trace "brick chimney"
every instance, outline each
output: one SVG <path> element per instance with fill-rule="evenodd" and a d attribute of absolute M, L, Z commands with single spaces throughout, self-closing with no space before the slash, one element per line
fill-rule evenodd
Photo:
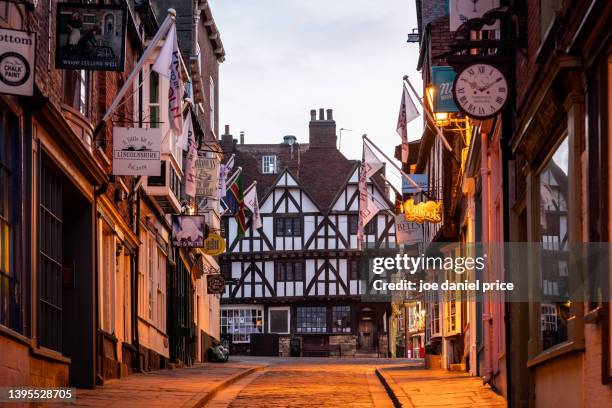
<path fill-rule="evenodd" d="M 225 125 L 225 131 L 223 135 L 221 137 L 221 147 L 224 152 L 229 153 L 233 152 L 234 150 L 235 145 L 237 141 L 235 140 L 230 132 L 230 127 L 229 125 Z"/>
<path fill-rule="evenodd" d="M 333 119 L 333 112 L 331 108 L 325 111 L 322 107 L 319 111 L 319 115 L 317 119 L 317 113 L 314 109 L 310 111 L 311 119 L 309 123 L 309 149 L 315 148 L 330 149 L 336 149 L 337 144 L 336 142 L 337 138 L 336 133 L 336 123 Z"/>

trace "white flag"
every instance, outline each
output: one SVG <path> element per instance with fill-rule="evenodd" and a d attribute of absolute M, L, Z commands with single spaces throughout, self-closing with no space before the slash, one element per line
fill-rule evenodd
<path fill-rule="evenodd" d="M 261 215 L 260 212 L 257 195 L 257 191 L 256 184 L 248 189 L 244 196 L 245 204 L 249 209 L 252 213 L 252 225 L 254 229 L 258 229 L 262 227 Z"/>
<path fill-rule="evenodd" d="M 196 162 L 198 157 L 197 144 L 193 132 L 190 132 L 188 142 L 188 151 L 186 159 L 185 168 L 185 194 L 194 198 L 196 194 Z"/>
<path fill-rule="evenodd" d="M 183 121 L 182 112 L 183 84 L 181 79 L 180 66 L 180 51 L 178 45 L 176 30 L 176 24 L 173 24 L 168 33 L 161 51 L 152 68 L 156 72 L 169 79 L 169 89 L 168 96 L 169 100 L 168 107 L 168 118 L 170 126 L 176 136 L 180 136 L 182 132 Z"/>
<path fill-rule="evenodd" d="M 400 107 L 396 129 L 402 140 L 402 154 L 401 159 L 402 163 L 406 163 L 408 160 L 409 149 L 407 135 L 407 124 L 418 117 L 419 113 L 407 90 L 404 85 L 403 89 Z"/>
<path fill-rule="evenodd" d="M 364 141 L 363 146 L 362 162 L 361 164 L 359 178 L 359 202 L 358 237 L 358 248 L 361 249 L 364 238 L 364 226 L 377 214 L 380 209 L 371 198 L 368 189 L 368 183 L 373 175 L 383 167 L 383 163 L 377 158 L 368 145 Z"/>
<path fill-rule="evenodd" d="M 217 189 L 217 197 L 220 199 L 226 196 L 227 186 L 226 182 L 229 175 L 234 166 L 234 160 L 235 156 L 233 154 L 226 163 L 219 166 L 219 173 Z"/>
<path fill-rule="evenodd" d="M 191 113 L 188 113 L 183 126 L 183 130 L 182 134 L 178 140 L 177 139 L 177 143 L 181 146 L 183 151 L 188 151 L 189 147 L 189 139 L 191 134 L 193 134 L 193 127 Z"/>

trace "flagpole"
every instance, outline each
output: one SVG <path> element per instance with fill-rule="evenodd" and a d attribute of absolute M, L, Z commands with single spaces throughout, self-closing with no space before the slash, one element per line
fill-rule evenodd
<path fill-rule="evenodd" d="M 244 192 L 245 196 L 252 188 L 255 188 L 257 184 L 257 181 L 253 181 L 250 186 L 245 189 Z"/>
<path fill-rule="evenodd" d="M 241 173 L 242 171 L 242 167 L 238 167 L 236 171 L 236 172 L 229 177 L 230 178 L 226 180 L 226 186 L 230 186 Z"/>
<path fill-rule="evenodd" d="M 438 137 L 440 137 L 444 144 L 447 149 L 452 152 L 453 151 L 450 145 L 441 131 L 436 125 L 435 127 L 435 121 L 431 113 L 426 107 L 411 83 L 407 75 L 402 78 L 408 85 L 412 92 L 415 96 L 421 105 L 424 112 L 429 120 L 434 124 Z"/>
<path fill-rule="evenodd" d="M 420 186 L 408 175 L 398 166 L 376 145 L 368 138 L 366 134 L 365 134 L 361 137 L 366 141 L 374 148 L 393 166 L 400 172 L 400 174 L 416 187 L 418 191 L 422 190 Z"/>
<path fill-rule="evenodd" d="M 162 37 L 166 35 L 175 22 L 176 16 L 176 12 L 174 9 L 170 8 L 166 17 L 160 26 L 157 32 L 144 51 L 142 55 L 121 88 L 116 95 L 112 103 L 101 120 L 96 127 L 93 138 L 95 139 L 97 134 L 101 131 L 105 124 L 114 112 L 132 84 L 135 78 L 140 72 L 145 63 L 160 41 Z"/>

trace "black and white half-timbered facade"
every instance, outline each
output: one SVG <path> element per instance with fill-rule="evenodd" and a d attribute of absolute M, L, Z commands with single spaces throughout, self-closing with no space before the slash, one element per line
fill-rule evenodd
<path fill-rule="evenodd" d="M 359 266 L 360 253 L 357 243 L 359 161 L 347 160 L 336 147 L 336 125 L 330 109 L 325 112 L 321 108 L 318 119 L 315 110 L 311 111 L 309 144 L 299 144 L 294 136 L 285 136 L 281 144 L 244 144 L 242 134 L 239 143 L 229 134 L 223 135 L 221 144 L 226 158 L 235 155 L 235 164 L 243 168 L 243 184 L 246 188 L 256 180 L 263 227 L 253 230 L 250 219 L 245 237 L 238 239 L 236 222 L 231 211 L 224 216 L 223 227 L 228 247 L 220 262 L 227 284 L 222 298 L 221 317 L 221 335 L 232 342 L 232 352 L 271 355 L 350 355 L 361 354 L 386 356 L 388 352 L 388 331 L 391 308 L 389 303 L 381 302 L 364 303 L 362 299 L 364 281 Z M 378 247 L 393 245 L 395 241 L 393 206 L 386 197 L 383 179 L 368 186 L 374 197 L 389 209 L 381 211 L 365 228 L 365 242 Z"/>

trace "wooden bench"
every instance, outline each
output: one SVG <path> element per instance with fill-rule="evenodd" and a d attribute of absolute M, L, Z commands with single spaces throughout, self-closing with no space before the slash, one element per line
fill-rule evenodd
<path fill-rule="evenodd" d="M 326 357 L 330 357 L 332 352 L 335 351 L 337 356 L 341 357 L 341 345 L 317 344 L 312 344 L 304 343 L 303 346 L 302 355 L 306 357 L 312 356 L 313 357 L 317 356 Z"/>

